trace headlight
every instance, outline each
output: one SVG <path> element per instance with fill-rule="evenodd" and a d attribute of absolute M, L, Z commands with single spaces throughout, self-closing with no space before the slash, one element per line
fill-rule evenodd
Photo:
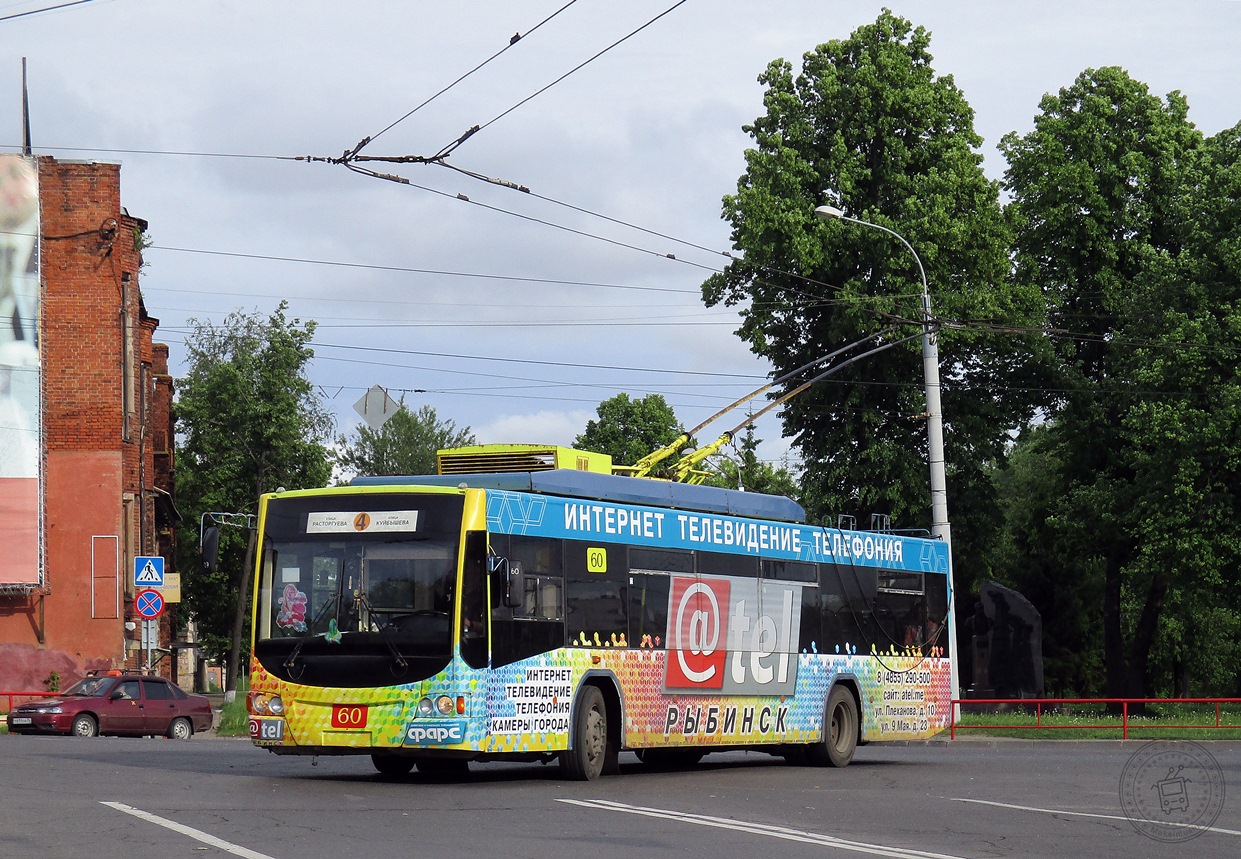
<path fill-rule="evenodd" d="M 432 714 L 434 710 L 434 705 L 430 698 L 423 697 L 418 704 L 418 713 L 423 716 L 428 716 Z"/>
<path fill-rule="evenodd" d="M 265 715 L 268 711 L 268 697 L 263 693 L 251 693 L 250 698 L 251 712 L 257 715 Z"/>
<path fill-rule="evenodd" d="M 267 705 L 269 712 L 274 715 L 281 715 L 284 711 L 284 706 L 281 696 L 275 695 L 268 700 Z"/>
<path fill-rule="evenodd" d="M 436 699 L 436 708 L 441 715 L 450 715 L 454 712 L 455 706 L 453 700 L 449 696 L 443 695 Z"/>

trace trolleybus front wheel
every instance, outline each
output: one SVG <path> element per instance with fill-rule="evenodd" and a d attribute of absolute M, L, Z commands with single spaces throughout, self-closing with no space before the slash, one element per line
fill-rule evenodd
<path fill-rule="evenodd" d="M 371 758 L 374 766 L 380 774 L 390 777 L 400 777 L 409 774 L 415 763 L 412 757 L 377 753 L 372 753 Z"/>
<path fill-rule="evenodd" d="M 850 690 L 843 685 L 837 684 L 831 689 L 825 711 L 824 735 L 821 741 L 809 745 L 806 750 L 806 756 L 810 765 L 843 767 L 849 764 L 856 749 L 859 727 L 857 704 Z"/>
<path fill-rule="evenodd" d="M 606 705 L 601 691 L 596 686 L 584 686 L 581 690 L 575 712 L 571 746 L 560 753 L 560 766 L 566 777 L 577 780 L 594 780 L 602 774 L 606 758 L 608 733 Z"/>

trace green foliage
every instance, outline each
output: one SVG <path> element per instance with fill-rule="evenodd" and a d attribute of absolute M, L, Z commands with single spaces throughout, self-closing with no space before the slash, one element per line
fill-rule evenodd
<path fill-rule="evenodd" d="M 225 703 L 221 709 L 220 720 L 216 728 L 216 735 L 227 737 L 244 737 L 249 735 L 249 716 L 246 707 L 244 694 L 238 694 L 233 701 Z"/>
<path fill-rule="evenodd" d="M 613 465 L 632 465 L 650 453 L 674 441 L 684 431 L 671 407 L 660 394 L 652 394 L 633 400 L 624 392 L 600 403 L 597 409 L 598 420 L 589 420 L 584 431 L 576 437 L 574 444 L 579 449 L 612 455 Z"/>
<path fill-rule="evenodd" d="M 1101 703 L 1069 706 L 1045 707 L 1039 714 L 1031 704 L 1025 710 L 994 713 L 963 712 L 957 727 L 957 737 L 1009 737 L 1033 740 L 1120 739 L 1128 728 L 1130 740 L 1171 739 L 1234 740 L 1241 736 L 1241 707 L 1224 704 L 1220 710 L 1220 727 L 1215 727 L 1215 709 L 1213 705 L 1179 704 L 1162 704 L 1150 707 L 1146 714 L 1124 716 L 1108 712 Z"/>
<path fill-rule="evenodd" d="M 1075 558 L 1092 550 L 1087 535 L 1078 531 L 1075 544 L 1067 541 L 1059 514 L 1065 491 L 1061 466 L 1064 452 L 1062 440 L 1045 425 L 1034 425 L 1024 431 L 1008 456 L 1006 467 L 995 472 L 999 506 L 1006 524 L 997 541 L 993 561 L 998 580 L 1026 596 L 1038 609 L 1042 617 L 1045 688 L 1051 697 L 1071 697 L 1096 693 L 1102 689 L 1102 629 L 1098 621 L 1103 598 L 1101 569 L 1096 565 L 1077 566 L 1078 576 L 1071 584 L 1064 580 L 1063 570 L 1073 565 Z"/>
<path fill-rule="evenodd" d="M 1019 288 L 1007 279 L 1009 231 L 1002 216 L 997 186 L 983 175 L 972 110 L 950 77 L 937 76 L 932 68 L 928 33 L 885 10 L 874 24 L 860 28 L 847 40 L 827 42 L 804 56 L 800 76 L 784 59 L 772 62 L 762 76 L 766 113 L 745 129 L 755 140 L 735 193 L 724 198 L 724 215 L 732 224 L 732 245 L 745 255 L 702 285 L 706 304 L 740 305 L 744 322 L 737 333 L 782 374 L 854 342 L 859 353 L 878 344 L 877 332 L 896 325 L 888 340 L 917 333 L 922 317 L 920 267 L 900 240 L 870 227 L 841 221 L 821 223 L 812 216 L 816 205 L 830 201 L 846 214 L 893 230 L 911 243 L 925 267 L 936 312 L 943 318 L 981 321 L 940 331 L 949 496 L 953 502 L 955 568 L 964 575 L 977 568 L 999 522 L 986 463 L 1003 461 L 1008 430 L 1022 426 L 1033 412 L 1026 395 L 1038 342 L 991 328 L 990 319 L 1017 327 L 1038 326 L 1042 313 L 1037 291 Z M 812 516 L 829 520 L 839 513 L 852 513 L 865 523 L 873 513 L 888 514 L 898 527 L 931 526 L 924 388 L 920 346 L 916 341 L 861 360 L 789 401 L 782 412 L 786 436 L 794 438 L 804 464 L 803 489 Z"/>
<path fill-rule="evenodd" d="M 178 432 L 176 483 L 178 505 L 184 515 L 179 541 L 183 555 L 179 568 L 194 571 L 183 578 L 185 604 L 195 618 L 207 656 L 218 659 L 227 649 L 233 628 L 247 538 L 242 528 L 222 528 L 219 565 L 211 575 L 202 570 L 197 558 L 200 517 L 203 512 L 255 513 L 259 494 L 280 488 L 293 489 L 325 485 L 330 475 L 330 460 L 325 444 L 333 425 L 304 370 L 313 353 L 309 346 L 316 325 L 286 318 L 284 302 L 268 317 L 234 312 L 220 325 L 192 320 L 195 329 L 186 338 L 188 372 L 178 383 L 176 409 Z"/>
<path fill-rule="evenodd" d="M 739 441 L 734 443 L 737 450 L 737 456 L 733 458 L 718 457 L 710 463 L 715 472 L 705 483 L 710 485 L 731 489 L 742 489 L 746 491 L 785 496 L 800 500 L 800 490 L 795 475 L 786 467 L 773 465 L 757 458 L 757 449 L 762 440 L 756 437 L 754 426 L 750 425 L 745 430 Z"/>
<path fill-rule="evenodd" d="M 1239 581 L 1241 502 L 1233 478 L 1241 461 L 1241 382 L 1235 358 L 1241 332 L 1241 228 L 1241 138 L 1236 127 L 1204 142 L 1187 118 L 1187 104 L 1177 92 L 1161 100 L 1117 68 L 1085 71 L 1071 87 L 1044 99 L 1033 133 L 1004 138 L 1019 276 L 1040 286 L 1055 327 L 1073 334 L 1055 338 L 1059 396 L 1047 401 L 1049 442 L 1059 453 L 1048 469 L 1044 534 L 1028 543 L 1027 565 L 1053 574 L 1049 590 L 1099 592 L 1102 598 L 1072 609 L 1078 617 L 1099 622 L 1102 640 L 1089 645 L 1105 659 L 1108 695 L 1225 694 L 1238 690 L 1237 653 L 1241 651 Z"/>
<path fill-rule="evenodd" d="M 1004 182 L 1013 199 L 1006 212 L 1014 229 L 1017 278 L 1038 287 L 1046 300 L 1055 354 L 1056 397 L 1046 398 L 1048 446 L 1056 451 L 1042 539 L 1029 542 L 1030 565 L 1048 571 L 1050 592 L 1085 589 L 1101 599 L 1074 609 L 1100 623 L 1107 695 L 1138 696 L 1153 693 L 1151 655 L 1172 621 L 1183 633 L 1194 627 L 1166 611 L 1194 604 L 1193 592 L 1235 568 L 1236 504 L 1219 469 L 1230 467 L 1226 426 L 1235 427 L 1235 363 L 1219 347 L 1235 348 L 1237 338 L 1218 327 L 1216 297 L 1204 295 L 1199 258 L 1220 236 L 1217 230 L 1205 230 L 1197 249 L 1187 228 L 1193 211 L 1220 206 L 1223 198 L 1194 203 L 1203 179 L 1219 170 L 1200 155 L 1201 137 L 1188 121 L 1186 101 L 1176 92 L 1161 100 L 1117 67 L 1084 71 L 1071 86 L 1044 98 L 1032 133 L 1005 136 L 1002 148 L 1010 163 Z M 1206 642 L 1187 642 L 1177 661 L 1187 667 L 1191 649 Z"/>
<path fill-rule="evenodd" d="M 415 412 L 409 410 L 402 399 L 396 412 L 377 431 L 364 424 L 357 426 L 351 436 L 339 435 L 337 441 L 337 464 L 351 474 L 374 475 L 401 475 L 434 474 L 436 469 L 435 455 L 438 449 L 475 445 L 476 440 L 469 427 L 458 429 L 452 420 L 441 421 L 433 407 L 425 404 Z"/>

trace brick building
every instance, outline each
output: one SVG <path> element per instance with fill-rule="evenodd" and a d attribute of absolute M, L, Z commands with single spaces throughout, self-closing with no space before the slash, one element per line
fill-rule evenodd
<path fill-rule="evenodd" d="M 91 668 L 140 667 L 147 661 L 133 607 L 133 558 L 160 555 L 173 573 L 173 417 L 167 346 L 153 342 L 158 320 L 148 315 L 138 286 L 145 221 L 130 216 L 120 204 L 120 165 L 0 155 L 0 292 L 0 642 L 0 690 L 39 690 L 54 672 L 65 686 Z M 168 653 L 176 623 L 175 605 L 158 620 L 155 656 Z M 160 658 L 158 671 L 178 681 L 173 660 Z"/>

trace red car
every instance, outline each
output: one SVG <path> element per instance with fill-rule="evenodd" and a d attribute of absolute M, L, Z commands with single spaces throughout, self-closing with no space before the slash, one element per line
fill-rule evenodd
<path fill-rule="evenodd" d="M 55 697 L 22 703 L 14 707 L 7 717 L 8 731 L 15 734 L 71 734 L 75 736 L 90 737 L 102 734 L 133 735 L 161 735 L 176 739 L 188 739 L 196 732 L 209 730 L 213 720 L 211 705 L 206 697 L 188 694 L 162 677 L 111 671 L 92 673 Z"/>

